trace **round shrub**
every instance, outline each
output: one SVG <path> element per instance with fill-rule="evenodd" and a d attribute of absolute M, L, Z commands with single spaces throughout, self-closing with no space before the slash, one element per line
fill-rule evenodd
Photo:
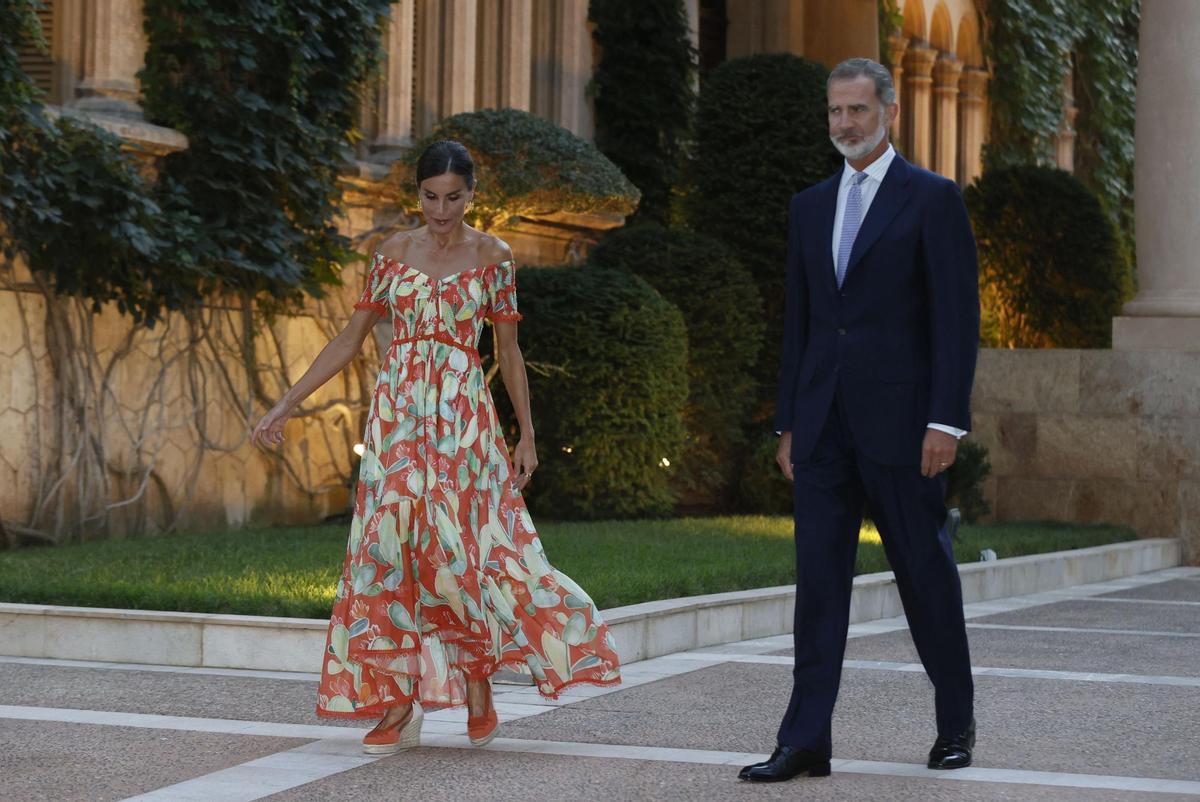
<path fill-rule="evenodd" d="M 960 441 L 955 461 L 947 471 L 947 482 L 946 503 L 948 507 L 959 507 L 964 523 L 973 523 L 991 512 L 991 508 L 983 493 L 983 484 L 991 469 L 986 446 L 970 439 Z"/>
<path fill-rule="evenodd" d="M 1119 313 L 1126 270 L 1113 226 L 1094 195 L 1074 176 L 1056 168 L 1022 165 L 988 171 L 964 193 L 978 245 L 984 340 L 989 346 L 1015 348 L 1108 348 L 1111 343 L 1111 319 Z"/>
<path fill-rule="evenodd" d="M 741 471 L 741 477 L 738 489 L 738 508 L 745 512 L 769 515 L 791 515 L 793 510 L 793 485 L 782 473 L 775 459 L 779 443 L 779 436 L 772 431 L 765 430 L 757 433 L 753 449 L 749 454 Z"/>
<path fill-rule="evenodd" d="M 698 101 L 693 189 L 686 203 L 691 227 L 714 235 L 729 245 L 753 275 L 764 303 L 767 326 L 756 373 L 763 386 L 763 401 L 773 398 L 782 332 L 788 202 L 793 194 L 830 176 L 842 161 L 828 139 L 825 84 L 829 72 L 823 65 L 787 54 L 763 54 L 726 61 L 706 75 Z"/>
<path fill-rule="evenodd" d="M 627 216 L 636 209 L 641 193 L 595 146 L 566 129 L 536 115 L 515 109 L 474 111 L 458 114 L 442 120 L 431 134 L 415 145 L 404 158 L 394 163 L 389 178 L 401 204 L 410 209 L 420 209 L 415 184 L 415 163 L 428 144 L 441 139 L 454 139 L 469 149 L 475 161 L 477 182 L 472 212 L 473 222 L 486 230 L 505 225 L 515 218 L 563 212 L 584 213 L 604 213 Z"/>
<path fill-rule="evenodd" d="M 552 518 L 584 519 L 667 516 L 676 502 L 670 475 L 684 443 L 683 409 L 687 398 L 686 333 L 681 313 L 641 278 L 621 271 L 589 267 L 540 267 L 522 269 L 519 274 L 520 340 L 529 379 L 533 420 L 540 466 L 524 493 L 534 513 Z M 498 388 L 493 394 L 508 420 L 513 420 L 506 392 Z"/>
<path fill-rule="evenodd" d="M 684 144 L 688 136 L 695 102 L 694 77 L 697 54 L 690 41 L 687 11 L 682 0 L 641 0 L 635 4 L 624 0 L 590 0 L 589 19 L 594 25 L 593 38 L 601 55 L 593 76 L 595 115 L 595 141 L 598 148 L 614 161 L 643 193 L 635 219 L 665 223 L 669 220 L 672 187 L 677 181 Z"/>
<path fill-rule="evenodd" d="M 608 235 L 589 255 L 589 262 L 595 266 L 619 269 L 639 275 L 682 312 L 687 329 L 689 396 L 685 414 L 687 439 L 674 479 L 683 508 L 713 510 L 724 506 L 745 455 L 744 425 L 758 395 L 752 369 L 761 348 L 763 330 L 762 303 L 752 277 L 729 248 L 714 238 L 688 230 L 648 224 L 618 230 Z"/>

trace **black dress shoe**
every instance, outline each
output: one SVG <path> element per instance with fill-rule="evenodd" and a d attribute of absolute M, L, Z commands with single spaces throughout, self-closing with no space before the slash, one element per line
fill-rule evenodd
<path fill-rule="evenodd" d="M 930 752 L 927 766 L 931 769 L 954 769 L 968 767 L 972 762 L 972 752 L 975 741 L 975 722 L 973 718 L 966 730 L 952 737 L 946 738 L 939 736 Z"/>
<path fill-rule="evenodd" d="M 778 746 L 767 761 L 746 766 L 739 772 L 739 779 L 758 782 L 774 782 L 788 780 L 804 773 L 811 777 L 829 776 L 831 772 L 829 759 L 809 749 L 787 746 Z"/>

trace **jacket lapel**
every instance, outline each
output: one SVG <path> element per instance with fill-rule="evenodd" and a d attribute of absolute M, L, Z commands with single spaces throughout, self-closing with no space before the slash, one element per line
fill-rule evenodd
<path fill-rule="evenodd" d="M 832 240 L 839 188 L 843 171 L 839 169 L 835 175 L 825 181 L 823 189 L 825 197 L 818 207 L 821 211 L 821 217 L 817 222 L 817 234 L 816 240 L 817 256 L 815 263 L 822 276 L 822 280 L 830 294 L 835 296 L 837 291 L 835 269 L 832 252 Z"/>
<path fill-rule="evenodd" d="M 853 244 L 846 272 L 847 278 L 864 254 L 879 237 L 908 199 L 907 185 L 910 177 L 910 165 L 896 153 L 873 200 Z"/>

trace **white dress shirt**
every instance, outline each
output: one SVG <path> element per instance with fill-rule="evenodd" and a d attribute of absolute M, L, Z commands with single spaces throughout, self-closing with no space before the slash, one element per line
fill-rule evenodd
<path fill-rule="evenodd" d="M 865 219 L 871 204 L 896 154 L 890 142 L 885 152 L 863 170 L 867 176 L 860 185 L 861 199 L 861 213 L 860 224 Z M 839 255 L 838 251 L 842 232 L 848 193 L 853 177 L 858 171 L 847 161 L 844 165 L 843 173 L 838 191 L 836 210 L 832 234 L 832 254 L 835 273 Z M 967 431 L 943 424 L 931 422 L 927 427 L 950 434 L 960 439 L 967 434 Z"/>

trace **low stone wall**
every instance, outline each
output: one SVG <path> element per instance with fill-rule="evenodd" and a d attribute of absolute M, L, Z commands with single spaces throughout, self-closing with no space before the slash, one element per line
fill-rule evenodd
<path fill-rule="evenodd" d="M 984 490 L 996 520 L 1045 520 L 1118 523 L 1132 526 L 1143 537 L 1178 537 L 1183 541 L 1185 563 L 1200 563 L 1200 352 L 1130 352 L 1099 350 L 985 350 L 980 354 L 973 397 L 973 438 L 988 448 L 993 470 Z"/>

